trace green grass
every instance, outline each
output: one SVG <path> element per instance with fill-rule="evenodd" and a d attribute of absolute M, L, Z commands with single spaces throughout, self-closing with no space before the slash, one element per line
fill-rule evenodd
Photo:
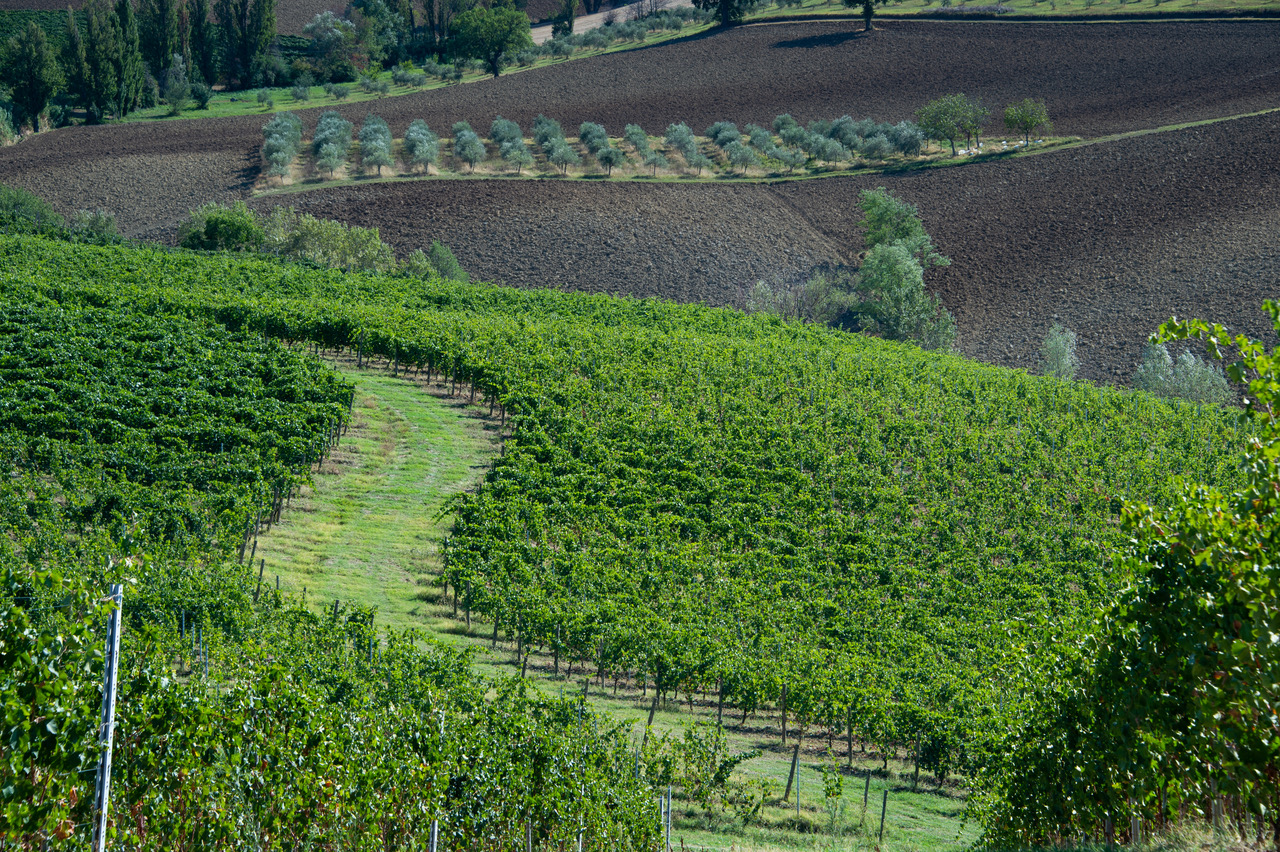
<path fill-rule="evenodd" d="M 1226 11 L 1241 13 L 1280 10 L 1280 4 L 1273 0 L 1125 0 L 975 0 L 971 3 L 960 1 L 945 5 L 939 0 L 902 0 L 877 9 L 877 17 L 894 17 L 945 12 L 964 12 L 967 6 L 1003 5 L 1012 9 L 1010 14 L 1065 19 L 1081 16 L 1122 16 L 1143 15 L 1176 16 L 1181 13 L 1221 12 Z M 747 22 L 764 22 L 781 17 L 848 17 L 860 20 L 859 10 L 846 8 L 839 0 L 804 0 L 800 5 L 790 7 L 768 6 L 755 10 L 746 16 Z"/>
<path fill-rule="evenodd" d="M 475 648 L 477 670 L 494 677 L 516 674 L 513 647 L 503 641 L 491 649 L 489 625 L 474 620 L 470 632 L 434 584 L 439 567 L 437 544 L 448 531 L 449 519 L 439 513 L 450 497 L 479 483 L 496 449 L 497 426 L 463 398 L 445 398 L 446 387 L 394 376 L 385 367 L 357 370 L 348 360 L 334 365 L 357 386 L 351 427 L 315 479 L 315 485 L 294 498 L 277 525 L 260 537 L 256 556 L 266 562 L 265 582 L 270 586 L 279 574 L 282 592 L 300 598 L 305 587 L 308 608 L 319 611 L 336 600 L 378 607 L 378 623 L 390 629 L 417 627 L 438 638 Z M 910 792 L 910 764 L 890 758 L 887 773 L 880 772 L 883 761 L 855 750 L 851 773 L 845 777 L 840 833 L 830 834 L 821 773 L 825 741 L 807 740 L 800 761 L 800 824 L 805 831 L 796 831 L 795 793 L 786 803 L 780 799 L 789 772 L 792 746 L 780 744 L 780 718 L 772 712 L 752 716 L 742 728 L 737 712 L 724 717 L 730 751 L 760 750 L 762 755 L 740 766 L 740 778 L 770 778 L 776 791 L 757 823 L 747 827 L 725 814 L 710 814 L 676 796 L 672 845 L 727 850 L 855 850 L 875 847 L 882 790 L 890 790 L 884 849 L 903 851 L 965 849 L 976 837 L 976 829 L 962 827 L 963 793 L 952 784 L 935 792 L 935 780 L 922 775 L 919 792 Z M 647 720 L 652 693 L 643 696 L 635 684 L 623 682 L 617 688 L 607 679 L 603 687 L 593 680 L 587 692 L 591 706 L 640 731 Z M 654 731 L 677 735 L 694 721 L 715 722 L 714 696 L 665 705 L 655 713 Z M 570 676 L 565 661 L 556 677 L 550 656 L 534 654 L 525 674 L 544 693 L 581 692 L 587 673 L 578 665 Z M 862 799 L 865 771 L 875 769 L 870 786 L 870 805 L 864 819 Z M 837 765 L 845 766 L 845 744 L 835 742 Z"/>
<path fill-rule="evenodd" d="M 461 400 L 442 399 L 425 391 L 414 382 L 379 371 L 357 371 L 345 363 L 339 368 L 357 387 L 350 429 L 311 487 L 296 496 L 278 524 L 260 537 L 256 556 L 266 562 L 264 582 L 273 585 L 278 574 L 282 592 L 300 597 L 304 588 L 309 606 L 328 606 L 335 600 L 377 607 L 379 624 L 396 629 L 415 627 L 442 633 L 441 610 L 429 604 L 439 593 L 428 584 L 438 568 L 437 547 L 450 522 L 439 514 L 446 500 L 480 481 L 495 450 L 495 433 Z"/>

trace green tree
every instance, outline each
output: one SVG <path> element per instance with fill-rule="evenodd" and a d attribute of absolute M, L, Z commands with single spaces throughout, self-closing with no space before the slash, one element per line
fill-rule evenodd
<path fill-rule="evenodd" d="M 929 103 L 919 109 L 916 114 L 917 124 L 930 139 L 945 140 L 950 143 L 953 157 L 957 155 L 955 141 L 962 136 L 972 136 L 986 118 L 986 112 L 979 103 L 971 100 L 965 94 L 951 94 L 943 97 Z"/>
<path fill-rule="evenodd" d="M 1004 112 L 1004 123 L 1006 128 L 1023 133 L 1025 142 L 1029 144 L 1030 135 L 1038 128 L 1044 126 L 1047 132 L 1052 133 L 1052 124 L 1043 101 L 1037 101 L 1029 98 L 1017 103 L 1008 105 Z"/>
<path fill-rule="evenodd" d="M 579 0 L 560 0 L 557 11 L 552 20 L 552 38 L 572 35 Z"/>
<path fill-rule="evenodd" d="M 174 0 L 141 0 L 138 11 L 138 22 L 141 51 L 155 78 L 163 80 L 175 54 L 179 54 L 187 40 L 187 33 L 181 31 L 180 23 L 185 22 L 185 18 L 180 18 L 178 1 Z"/>
<path fill-rule="evenodd" d="M 861 8 L 864 22 L 864 32 L 869 32 L 873 30 L 872 20 L 876 6 L 885 6 L 891 0 L 842 0 L 845 6 L 851 8 Z"/>
<path fill-rule="evenodd" d="M 217 80 L 217 37 L 211 20 L 209 0 L 187 0 L 187 10 L 189 57 L 189 78 L 205 84 L 211 84 Z"/>
<path fill-rule="evenodd" d="M 275 0 L 215 0 L 215 6 L 224 70 L 230 80 L 235 82 L 241 89 L 253 86 L 253 70 L 260 65 L 276 35 Z"/>
<path fill-rule="evenodd" d="M 885 338 L 896 340 L 912 340 L 925 349 L 949 349 L 955 337 L 954 320 L 937 297 L 926 291 L 923 279 L 923 266 L 907 246 L 900 242 L 875 245 L 868 254 L 859 271 L 859 287 L 871 298 L 867 309 Z"/>
<path fill-rule="evenodd" d="M 168 69 L 165 74 L 163 88 L 163 95 L 170 108 L 171 115 L 178 115 L 184 109 L 191 94 L 191 86 L 186 71 L 186 63 L 181 54 L 174 54 L 171 58 Z"/>
<path fill-rule="evenodd" d="M 924 267 L 949 265 L 950 260 L 935 250 L 919 216 L 918 208 L 892 195 L 882 186 L 874 190 L 864 190 L 860 193 L 859 204 L 863 217 L 860 225 L 864 238 L 865 247 L 869 250 L 880 244 L 902 243 Z"/>
<path fill-rule="evenodd" d="M 117 116 L 124 117 L 140 105 L 146 80 L 144 64 L 140 49 L 140 40 L 136 16 L 133 9 L 132 0 L 118 0 L 115 11 L 120 33 L 119 52 L 116 59 L 117 67 L 117 88 L 115 102 Z"/>
<path fill-rule="evenodd" d="M 621 150 L 613 146 L 609 146 L 599 150 L 596 154 L 597 161 L 606 168 L 606 173 L 611 176 L 612 169 L 625 163 L 626 157 Z"/>
<path fill-rule="evenodd" d="M 694 6 L 702 10 L 715 12 L 722 27 L 727 27 L 742 22 L 746 12 L 754 5 L 753 0 L 693 0 Z"/>
<path fill-rule="evenodd" d="M 51 98 L 63 84 L 63 78 L 56 56 L 40 26 L 32 19 L 21 34 L 9 39 L 0 70 L 11 89 L 13 101 L 18 111 L 17 120 L 29 122 L 34 132 L 39 130 L 39 118 Z"/>
<path fill-rule="evenodd" d="M 501 72 L 509 57 L 519 50 L 532 46 L 529 17 L 523 12 L 511 7 L 496 7 L 492 9 L 476 7 L 458 16 L 453 23 L 453 42 L 455 55 L 482 60 L 491 74 L 496 78 Z"/>
<path fill-rule="evenodd" d="M 82 36 L 74 10 L 68 8 L 67 40 L 64 44 L 62 55 L 62 68 L 65 73 L 65 83 L 74 103 L 86 108 L 92 103 L 92 89 L 88 74 L 86 45 Z"/>
<path fill-rule="evenodd" d="M 1165 506 L 1126 504 L 1121 519 L 1131 543 L 1116 555 L 1115 577 L 1129 578 L 1110 604 L 1092 619 L 1083 638 L 1053 637 L 1030 674 L 1037 685 L 991 745 L 992 765 L 981 772 L 978 810 L 991 846 L 1025 846 L 1096 831 L 1118 813 L 1152 820 L 1182 813 L 1218 822 L 1221 797 L 1229 794 L 1241 809 L 1269 822 L 1273 841 L 1280 829 L 1273 809 L 1280 772 L 1280 738 L 1276 737 L 1275 707 L 1280 706 L 1280 485 L 1280 352 L 1218 326 L 1194 320 L 1167 322 L 1151 342 L 1154 347 L 1178 340 L 1200 340 L 1214 359 L 1238 353 L 1225 372 L 1245 389 L 1243 483 L 1231 491 L 1187 482 Z M 1280 303 L 1265 303 L 1274 328 L 1280 332 Z"/>
<path fill-rule="evenodd" d="M 468 163 L 471 171 L 474 171 L 475 165 L 485 159 L 486 149 L 480 137 L 472 130 L 463 130 L 455 135 L 454 146 L 454 154 L 461 160 Z"/>

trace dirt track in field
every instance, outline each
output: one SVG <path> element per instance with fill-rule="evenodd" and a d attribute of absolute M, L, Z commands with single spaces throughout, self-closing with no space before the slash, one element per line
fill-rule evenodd
<path fill-rule="evenodd" d="M 882 183 L 920 205 L 928 227 L 956 263 L 933 281 L 959 319 L 965 351 L 988 360 L 1026 366 L 1054 314 L 1082 332 L 1081 347 L 1095 379 L 1129 373 L 1142 338 L 1171 313 L 1196 313 L 1261 332 L 1257 301 L 1277 293 L 1277 116 L 1268 116 L 1010 161 L 894 177 L 811 181 L 775 186 L 682 186 L 618 183 L 444 181 L 358 185 L 287 196 L 285 202 L 342 220 L 375 225 L 402 251 L 442 238 L 480 278 L 726 303 L 758 277 L 799 273 L 812 262 L 848 260 L 857 249 L 854 206 L 857 189 Z M 616 133 L 629 121 L 655 132 L 680 119 L 700 130 L 716 119 L 765 122 L 784 110 L 803 120 L 849 113 L 896 121 L 936 94 L 962 90 L 995 106 L 1025 96 L 1045 97 L 1060 132 L 1090 136 L 1280 106 L 1280 22 L 1077 24 L 889 22 L 869 38 L 852 32 L 852 25 L 826 22 L 752 27 L 451 88 L 344 107 L 357 123 L 370 111 L 387 118 L 396 137 L 418 116 L 440 130 L 462 117 L 483 128 L 498 113 L 528 126 L 539 112 L 558 118 L 568 130 L 584 120 L 599 120 Z M 113 209 L 131 234 L 165 238 L 188 209 L 208 200 L 245 197 L 252 185 L 263 117 L 70 128 L 0 150 L 0 180 L 35 190 L 66 212 L 95 205 Z M 309 128 L 319 111 L 301 113 Z"/>

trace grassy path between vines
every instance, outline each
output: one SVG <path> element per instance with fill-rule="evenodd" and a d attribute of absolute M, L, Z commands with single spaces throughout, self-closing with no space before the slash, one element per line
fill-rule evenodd
<path fill-rule="evenodd" d="M 469 634 L 433 585 L 439 566 L 437 546 L 451 523 L 439 510 L 451 496 L 477 485 L 498 449 L 498 425 L 482 416 L 485 410 L 445 396 L 447 387 L 391 375 L 387 369 L 357 370 L 348 361 L 334 364 L 357 387 L 352 422 L 340 445 L 309 488 L 293 500 L 279 524 L 260 538 L 257 556 L 266 560 L 266 583 L 279 575 L 282 591 L 297 597 L 305 587 L 308 606 L 314 610 L 330 607 L 334 599 L 378 607 L 377 623 L 390 628 L 418 627 L 445 641 L 473 645 L 478 669 L 487 674 L 508 676 L 515 673 L 514 649 L 502 642 L 491 650 L 489 625 L 475 619 Z M 966 849 L 976 838 L 975 828 L 962 829 L 963 792 L 955 786 L 937 787 L 933 778 L 921 775 L 918 793 L 911 793 L 910 764 L 892 758 L 883 772 L 881 759 L 854 747 L 853 771 L 843 776 L 841 834 L 830 834 L 821 773 L 826 747 L 825 737 L 806 739 L 800 758 L 800 809 L 798 822 L 794 794 L 788 803 L 779 800 L 786 785 L 794 740 L 782 746 L 777 715 L 766 711 L 741 724 L 741 714 L 726 707 L 724 719 L 730 752 L 760 749 L 761 756 L 741 765 L 744 776 L 771 779 L 775 791 L 758 824 L 746 828 L 730 816 L 706 816 L 695 804 L 676 801 L 672 840 L 673 848 L 731 850 L 892 850 L 898 852 Z M 593 679 L 586 694 L 591 705 L 640 731 L 647 719 L 652 693 L 643 697 L 634 683 L 615 685 L 607 677 L 604 685 Z M 695 721 L 712 724 L 717 716 L 714 695 L 669 703 L 656 712 L 654 729 L 678 738 Z M 526 674 L 545 694 L 580 693 L 588 673 L 580 667 L 554 675 L 550 656 L 531 656 Z M 883 845 L 876 844 L 883 790 L 890 790 Z M 835 765 L 843 767 L 847 758 L 843 741 L 834 742 Z M 863 814 L 862 801 L 866 772 L 872 769 L 868 810 Z"/>

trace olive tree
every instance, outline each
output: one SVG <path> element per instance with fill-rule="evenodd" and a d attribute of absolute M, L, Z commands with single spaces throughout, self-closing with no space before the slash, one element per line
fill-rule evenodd
<path fill-rule="evenodd" d="M 454 142 L 454 153 L 457 158 L 469 164 L 470 170 L 474 171 L 475 165 L 485 159 L 486 153 L 485 147 L 478 134 L 471 130 L 463 130 L 456 135 Z"/>
<path fill-rule="evenodd" d="M 1079 364 L 1076 352 L 1077 344 L 1077 336 L 1075 332 L 1055 322 L 1040 347 L 1040 369 L 1042 374 L 1068 380 L 1075 378 Z"/>
<path fill-rule="evenodd" d="M 1052 133 L 1052 124 L 1043 101 L 1037 101 L 1029 98 L 1016 103 L 1008 105 L 1004 112 L 1004 123 L 1007 129 L 1024 133 L 1024 141 L 1029 144 L 1031 134 L 1043 125 L 1048 133 Z"/>

